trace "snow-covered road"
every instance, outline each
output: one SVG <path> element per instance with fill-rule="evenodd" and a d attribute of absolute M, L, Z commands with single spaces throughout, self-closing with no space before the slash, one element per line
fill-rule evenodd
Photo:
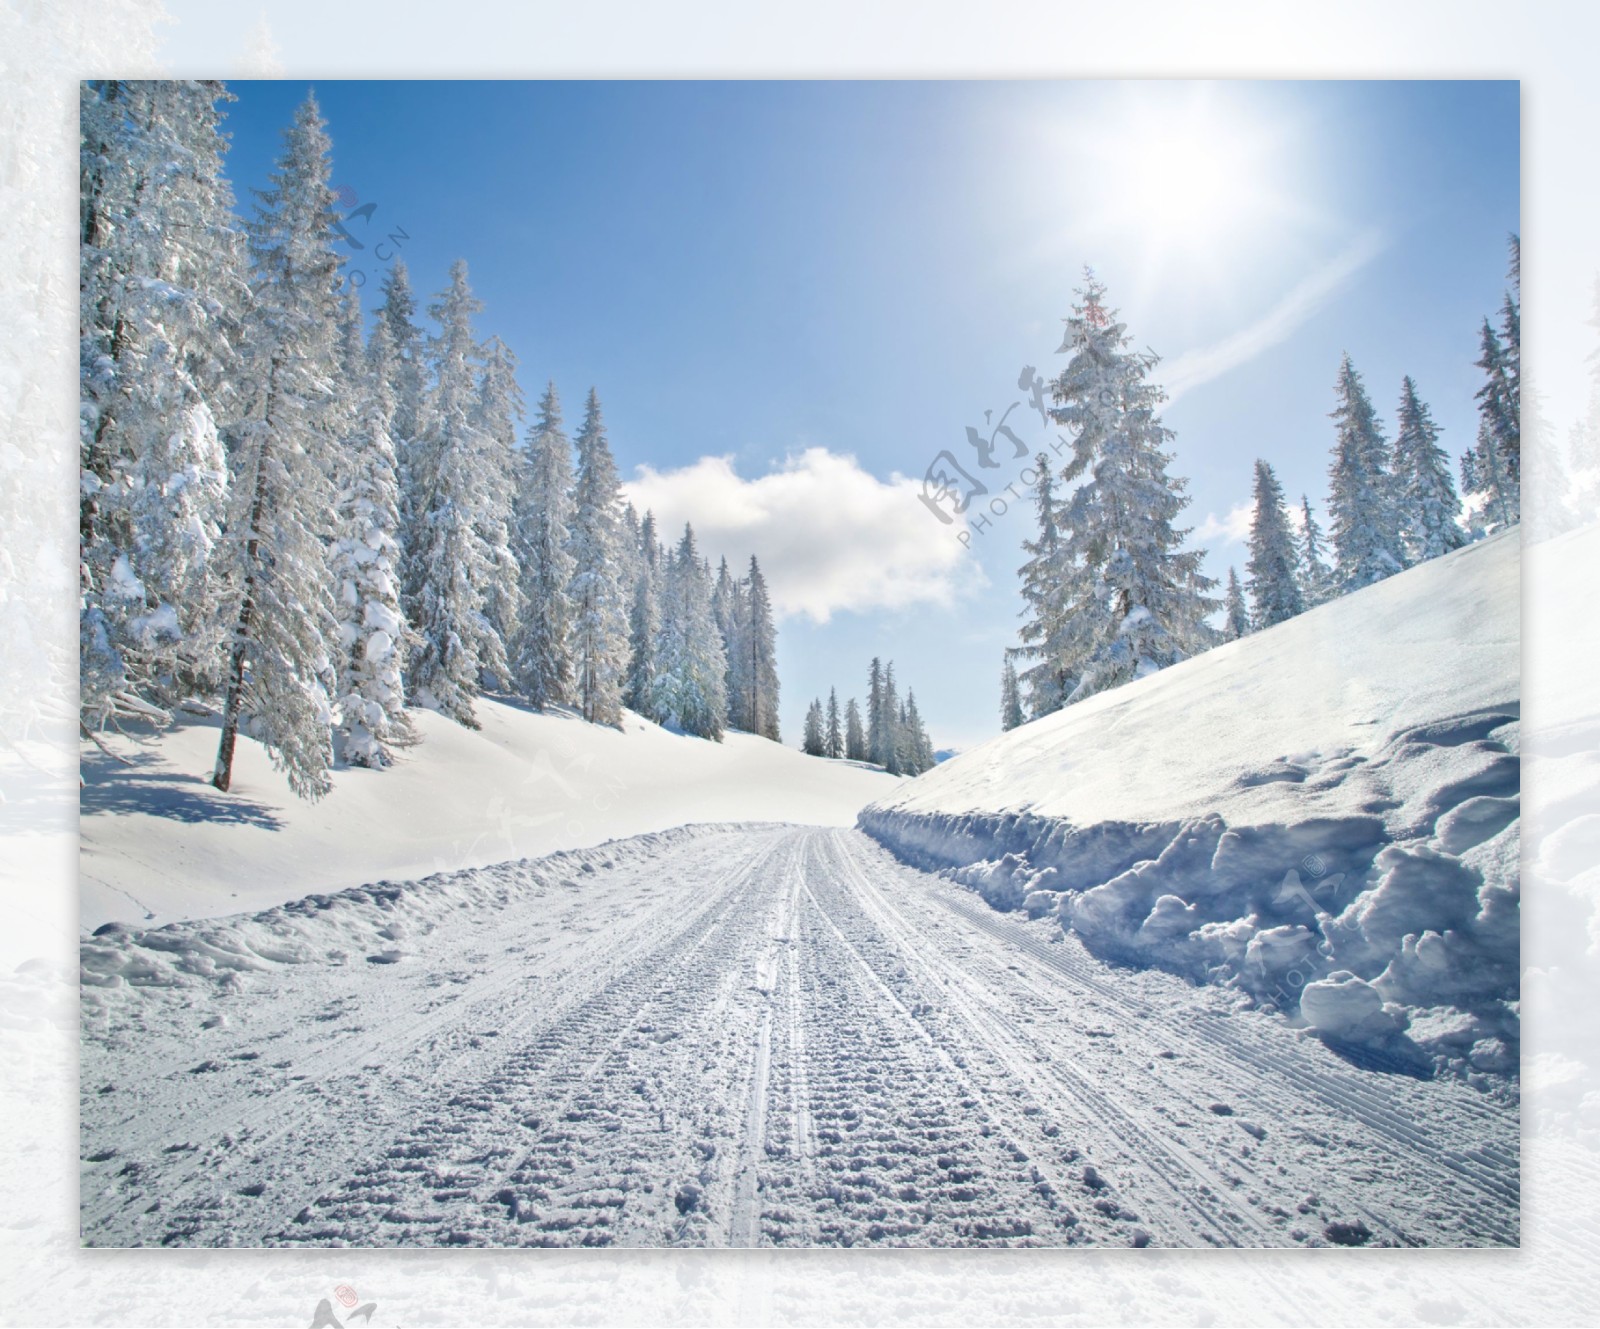
<path fill-rule="evenodd" d="M 92 1245 L 985 1244 L 1113 1245 L 1500 1244 L 1518 1241 L 1518 1112 L 1459 1083 L 1357 1070 L 1277 1018 L 1233 1010 L 1233 996 L 1161 973 L 1109 969 L 1054 924 L 995 912 L 967 890 L 903 866 L 857 830 L 751 825 L 691 829 L 318 901 L 285 913 L 97 938 L 87 944 L 81 1092 L 83 1238 Z"/>

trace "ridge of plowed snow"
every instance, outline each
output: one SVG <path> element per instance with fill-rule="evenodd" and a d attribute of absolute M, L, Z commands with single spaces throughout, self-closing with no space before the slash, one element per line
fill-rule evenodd
<path fill-rule="evenodd" d="M 222 795 L 208 784 L 217 741 L 216 720 L 186 720 L 160 735 L 106 741 L 130 766 L 83 745 L 80 832 L 80 931 L 85 934 L 110 921 L 140 926 L 258 911 L 316 892 L 331 893 L 381 878 L 406 879 L 546 854 L 695 823 L 790 821 L 848 827 L 861 807 L 896 778 L 857 764 L 821 760 L 753 735 L 729 732 L 721 744 L 669 732 L 629 712 L 622 731 L 586 724 L 568 712 L 539 713 L 489 697 L 477 703 L 480 730 L 467 730 L 428 710 L 410 712 L 422 740 L 387 771 L 339 767 L 331 795 L 314 805 L 295 799 L 259 744 L 241 733 L 232 793 Z"/>
<path fill-rule="evenodd" d="M 1011 731 L 908 783 L 863 811 L 858 824 L 910 863 L 945 872 L 1001 908 L 1053 913 L 1104 957 L 1241 988 L 1258 1001 L 1308 1020 L 1329 1040 L 1425 1067 L 1431 1059 L 1486 1085 L 1482 1072 L 1516 1072 L 1519 947 L 1519 545 L 1514 531 L 1430 562 L 1269 629 Z"/>

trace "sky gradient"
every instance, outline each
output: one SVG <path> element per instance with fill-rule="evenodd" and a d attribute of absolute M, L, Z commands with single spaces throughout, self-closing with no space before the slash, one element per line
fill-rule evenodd
<path fill-rule="evenodd" d="M 1456 455 L 1473 439 L 1477 324 L 1503 297 L 1507 234 L 1519 228 L 1519 85 L 1495 83 L 388 83 L 320 82 L 315 87 L 334 142 L 334 181 L 371 214 L 351 218 L 350 270 L 374 298 L 386 255 L 402 253 L 424 301 L 442 287 L 450 260 L 464 257 L 485 310 L 477 327 L 512 347 L 529 400 L 553 379 L 573 420 L 591 383 L 599 389 L 621 473 L 666 515 L 693 515 L 708 554 L 763 558 L 779 609 L 784 740 L 798 743 L 804 706 L 831 684 L 859 696 L 872 655 L 893 656 L 939 746 L 968 746 L 997 730 L 1000 653 L 1016 639 L 1018 545 L 1032 526 L 1016 504 L 964 547 L 916 501 L 917 481 L 941 448 L 971 462 L 965 431 L 1020 400 L 1018 370 L 1059 371 L 1061 328 L 1085 263 L 1094 265 L 1136 341 L 1164 357 L 1153 377 L 1173 385 L 1174 472 L 1189 479 L 1190 523 L 1216 577 L 1246 557 L 1238 537 L 1255 457 L 1272 460 L 1290 496 L 1308 492 L 1319 515 L 1327 485 L 1334 379 L 1342 352 L 1351 354 L 1390 430 L 1402 375 L 1412 374 Z M 306 81 L 232 82 L 230 174 L 244 207 L 265 177 Z M 1024 402 L 1008 419 L 1031 448 L 1055 437 Z"/>

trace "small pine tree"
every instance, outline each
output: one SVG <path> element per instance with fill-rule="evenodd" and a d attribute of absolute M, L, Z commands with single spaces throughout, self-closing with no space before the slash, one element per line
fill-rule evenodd
<path fill-rule="evenodd" d="M 520 569 L 514 548 L 513 513 L 517 474 L 515 437 L 525 414 L 525 401 L 516 377 L 516 357 L 496 336 L 484 345 L 475 416 L 476 438 L 482 450 L 480 465 L 486 481 L 477 509 L 478 532 L 489 562 L 484 591 L 484 611 L 508 654 L 523 616 L 524 604 Z M 509 676 L 498 680 L 502 685 L 512 682 Z"/>
<path fill-rule="evenodd" d="M 830 688 L 826 711 L 825 755 L 835 760 L 844 756 L 844 739 L 841 714 L 836 688 Z"/>
<path fill-rule="evenodd" d="M 1036 477 L 1034 495 L 1039 534 L 1035 540 L 1022 542 L 1029 559 L 1018 571 L 1026 619 L 1019 633 L 1021 644 L 1014 654 L 1033 663 L 1023 673 L 1019 682 L 1027 697 L 1029 712 L 1034 719 L 1061 708 L 1077 683 L 1071 673 L 1074 648 L 1067 631 L 1072 621 L 1065 598 L 1072 581 L 1064 575 L 1064 548 L 1057 523 L 1058 507 L 1054 490 L 1054 480 L 1047 455 L 1041 452 L 1034 460 Z"/>
<path fill-rule="evenodd" d="M 721 741 L 728 711 L 725 690 L 726 666 L 721 637 L 715 625 L 709 571 L 699 555 L 692 527 L 686 524 L 684 534 L 664 573 L 662 599 L 662 619 L 657 650 L 653 709 L 662 722 L 685 733 Z"/>
<path fill-rule="evenodd" d="M 640 525 L 638 565 L 629 619 L 630 660 L 624 697 L 626 705 L 637 713 L 659 722 L 660 718 L 654 711 L 654 694 L 656 674 L 656 647 L 660 629 L 660 580 L 662 559 L 653 513 L 647 511 Z"/>
<path fill-rule="evenodd" d="M 1007 731 L 1019 727 L 1024 721 L 1020 697 L 1019 681 L 1012 657 L 1008 652 L 1003 661 L 1000 711 L 1002 731 Z"/>
<path fill-rule="evenodd" d="M 1312 608 L 1332 598 L 1335 593 L 1333 575 L 1325 555 L 1325 543 L 1322 531 L 1313 516 L 1307 496 L 1303 495 L 1299 549 L 1300 580 L 1306 607 Z"/>
<path fill-rule="evenodd" d="M 1253 603 L 1252 626 L 1258 630 L 1273 626 L 1303 612 L 1304 605 L 1297 577 L 1298 558 L 1284 503 L 1283 491 L 1270 465 L 1263 459 L 1255 463 L 1254 508 L 1246 584 Z"/>
<path fill-rule="evenodd" d="M 1413 380 L 1408 375 L 1403 381 L 1394 454 L 1395 474 L 1399 488 L 1398 521 L 1410 560 L 1417 563 L 1449 552 L 1466 544 L 1466 535 L 1460 524 L 1461 505 L 1450 474 L 1448 454 L 1437 443 L 1439 431 L 1426 404 L 1418 398 Z"/>
<path fill-rule="evenodd" d="M 901 760 L 902 756 L 901 733 L 902 725 L 901 708 L 896 685 L 892 659 L 883 667 L 880 696 L 880 763 L 889 774 L 902 774 Z"/>
<path fill-rule="evenodd" d="M 1237 640 L 1251 632 L 1250 616 L 1245 603 L 1243 591 L 1235 568 L 1229 567 L 1225 600 L 1225 617 L 1223 636 L 1225 641 Z"/>
<path fill-rule="evenodd" d="M 825 741 L 822 706 L 820 700 L 813 700 L 806 713 L 801 748 L 808 755 L 819 756 L 825 755 Z"/>
<path fill-rule="evenodd" d="M 752 555 L 743 591 L 745 620 L 743 625 L 741 650 L 746 660 L 740 675 L 748 691 L 748 709 L 746 713 L 750 731 L 775 742 L 780 741 L 778 712 L 780 699 L 780 688 L 776 660 L 776 633 L 771 602 L 764 576 L 756 557 Z"/>

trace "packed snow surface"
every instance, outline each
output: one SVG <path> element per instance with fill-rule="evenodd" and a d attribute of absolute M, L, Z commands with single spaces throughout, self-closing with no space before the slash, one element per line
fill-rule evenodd
<path fill-rule="evenodd" d="M 749 825 L 685 828 L 546 857 L 350 889 L 251 914 L 144 929 L 109 927 L 82 944 L 81 1229 L 89 1245 L 734 1245 L 1497 1245 L 1518 1241 L 1517 1113 L 1456 1080 L 1395 1075 L 1382 1084 L 1275 1017 L 1236 1009 L 1237 996 L 1154 970 L 1112 970 L 1051 922 L 998 914 L 963 887 L 905 866 L 855 829 Z"/>
<path fill-rule="evenodd" d="M 313 805 L 295 798 L 256 741 L 240 736 L 232 792 L 223 795 L 208 784 L 218 740 L 215 721 L 190 719 L 161 736 L 107 737 L 106 745 L 130 766 L 83 744 L 80 831 L 80 925 L 87 932 L 109 921 L 150 924 L 253 910 L 386 877 L 406 877 L 569 849 L 693 822 L 780 820 L 849 826 L 860 808 L 895 782 L 876 768 L 820 760 L 749 734 L 729 733 L 720 744 L 667 731 L 625 711 L 623 731 L 590 725 L 565 712 L 543 714 L 487 697 L 476 704 L 481 730 L 468 730 L 427 709 L 410 712 L 423 740 L 390 769 L 339 768 L 331 795 Z"/>
<path fill-rule="evenodd" d="M 1101 955 L 1135 967 L 1154 965 L 1238 989 L 1390 1064 L 1447 1067 L 1489 1088 L 1488 1075 L 1516 1071 L 1519 953 L 1519 547 L 1515 531 L 1430 562 L 1281 624 L 1013 730 L 899 788 L 863 811 L 859 825 L 911 863 L 947 873 L 998 907 L 1051 915 Z"/>

